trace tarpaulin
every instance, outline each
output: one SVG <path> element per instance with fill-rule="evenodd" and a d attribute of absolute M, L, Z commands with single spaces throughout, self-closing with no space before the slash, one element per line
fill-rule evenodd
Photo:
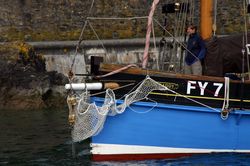
<path fill-rule="evenodd" d="M 215 76 L 223 76 L 227 73 L 242 73 L 243 55 L 242 50 L 243 49 L 245 49 L 244 60 L 244 70 L 243 72 L 247 72 L 247 53 L 246 49 L 245 44 L 242 44 L 245 39 L 243 41 L 244 34 L 240 34 L 242 35 L 236 35 L 220 37 L 214 37 L 208 41 L 206 41 L 206 45 L 207 51 L 203 67 L 204 75 Z M 250 43 L 250 33 L 248 33 L 248 40 Z"/>

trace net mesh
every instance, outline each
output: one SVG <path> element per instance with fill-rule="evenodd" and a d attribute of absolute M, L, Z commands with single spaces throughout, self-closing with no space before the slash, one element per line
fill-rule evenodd
<path fill-rule="evenodd" d="M 77 100 L 77 106 L 75 110 L 75 115 L 76 117 L 72 132 L 72 137 L 74 142 L 78 142 L 86 139 L 90 137 L 98 134 L 102 129 L 105 122 L 107 115 L 112 116 L 123 113 L 128 106 L 135 102 L 140 101 L 144 99 L 148 96 L 151 91 L 156 90 L 169 90 L 168 88 L 160 84 L 154 80 L 147 76 L 134 91 L 126 95 L 123 103 L 119 105 L 116 104 L 115 94 L 112 89 L 107 89 L 103 105 L 100 107 L 95 104 L 96 103 L 91 103 L 87 102 L 87 97 L 88 93 L 84 92 Z"/>

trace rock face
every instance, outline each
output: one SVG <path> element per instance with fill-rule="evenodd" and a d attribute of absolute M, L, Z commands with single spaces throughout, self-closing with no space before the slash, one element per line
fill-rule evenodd
<path fill-rule="evenodd" d="M 20 48 L 20 44 L 6 44 L 0 51 L 0 94 L 0 109 L 41 109 L 55 107 L 62 107 L 66 106 L 66 93 L 63 86 L 67 83 L 67 78 L 63 75 L 59 73 L 55 72 L 45 72 L 45 61 L 41 57 L 41 55 L 37 55 L 31 48 L 25 45 L 27 53 Z M 24 46 L 22 44 L 22 49 Z"/>

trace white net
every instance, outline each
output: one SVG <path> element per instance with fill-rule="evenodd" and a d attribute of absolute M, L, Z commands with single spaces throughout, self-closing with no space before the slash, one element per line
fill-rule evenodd
<path fill-rule="evenodd" d="M 148 96 L 151 91 L 156 90 L 169 90 L 168 88 L 160 84 L 149 77 L 146 77 L 141 83 L 136 90 L 126 95 L 123 103 L 119 105 L 116 104 L 115 94 L 111 89 L 107 89 L 106 92 L 105 99 L 103 104 L 100 108 L 94 103 L 89 104 L 86 99 L 87 91 L 83 93 L 80 98 L 77 99 L 77 106 L 75 110 L 75 114 L 76 118 L 72 132 L 72 137 L 74 142 L 79 142 L 99 133 L 102 129 L 107 116 L 109 115 L 112 116 L 123 113 L 128 106 L 133 103 L 144 99 Z"/>

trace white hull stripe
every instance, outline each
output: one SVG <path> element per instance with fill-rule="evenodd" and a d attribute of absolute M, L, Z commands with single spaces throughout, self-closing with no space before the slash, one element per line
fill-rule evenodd
<path fill-rule="evenodd" d="M 204 149 L 184 148 L 179 148 L 167 147 L 147 146 L 127 145 L 107 144 L 91 144 L 92 149 L 91 152 L 93 154 L 151 154 L 170 153 L 202 153 L 221 152 L 231 152 L 246 153 L 250 153 L 250 150 L 242 150 L 222 149 Z"/>

